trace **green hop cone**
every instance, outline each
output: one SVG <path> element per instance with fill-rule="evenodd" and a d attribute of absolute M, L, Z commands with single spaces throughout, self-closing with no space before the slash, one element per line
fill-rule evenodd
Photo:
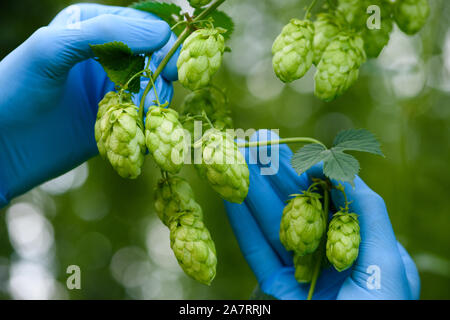
<path fill-rule="evenodd" d="M 430 9 L 429 5 L 428 0 L 397 0 L 395 4 L 394 11 L 394 17 L 397 24 L 402 31 L 409 35 L 417 34 L 425 24 L 427 20 L 430 13 Z"/>
<path fill-rule="evenodd" d="M 284 208 L 280 228 L 280 240 L 286 249 L 292 251 L 301 256 L 309 254 L 315 251 L 318 247 L 325 232 L 326 224 L 326 220 L 320 200 L 321 196 L 319 194 L 311 192 L 305 192 L 304 194 L 298 195 L 289 201 L 288 205 Z"/>
<path fill-rule="evenodd" d="M 337 8 L 339 13 L 343 16 L 350 26 L 357 28 L 363 28 L 365 24 L 367 18 L 366 11 L 367 7 L 371 4 L 366 3 L 366 1 L 362 0 L 338 0 L 338 4 Z"/>
<path fill-rule="evenodd" d="M 207 5 L 208 4 L 213 0 L 188 0 L 191 6 L 195 8 L 200 8 Z"/>
<path fill-rule="evenodd" d="M 181 267 L 187 275 L 204 284 L 209 285 L 215 277 L 217 261 L 215 246 L 210 234 L 208 230 L 205 226 L 200 217 L 190 212 L 187 212 L 180 215 L 179 218 L 171 221 L 169 226 L 170 232 L 170 241 L 171 247 Z"/>
<path fill-rule="evenodd" d="M 106 148 L 103 140 L 101 137 L 103 133 L 101 129 L 101 119 L 108 110 L 113 106 L 119 104 L 119 93 L 112 91 L 106 94 L 103 99 L 99 102 L 97 116 L 95 126 L 95 137 L 99 151 L 102 156 L 106 156 Z M 127 103 L 131 103 L 131 94 L 124 92 L 122 94 L 122 101 Z"/>
<path fill-rule="evenodd" d="M 330 223 L 327 235 L 326 252 L 327 257 L 331 264 L 340 272 L 345 270 L 352 266 L 352 265 L 358 256 L 360 240 L 360 229 L 356 213 L 354 214 L 339 212 L 341 213 L 336 213 Z"/>
<path fill-rule="evenodd" d="M 315 95 L 319 98 L 325 101 L 331 101 L 342 95 L 350 87 L 355 83 L 358 77 L 361 64 L 365 62 L 366 56 L 364 50 L 364 42 L 360 36 L 354 35 L 339 35 L 327 47 L 323 54 L 315 75 Z"/>
<path fill-rule="evenodd" d="M 247 195 L 249 187 L 249 170 L 244 158 L 231 136 L 216 129 L 210 129 L 204 135 L 201 140 L 197 141 L 194 145 L 195 148 L 199 148 L 201 143 L 202 164 L 196 164 L 196 167 L 201 177 L 207 179 L 213 189 L 224 199 L 230 202 L 237 203 L 242 203 Z M 199 163 L 196 158 L 194 163 Z"/>
<path fill-rule="evenodd" d="M 317 19 L 314 23 L 315 30 L 313 43 L 314 57 L 314 64 L 317 65 L 319 63 L 323 53 L 328 46 L 331 41 L 336 37 L 342 28 L 342 23 L 339 22 L 339 18 L 329 13 L 321 13 L 317 15 Z"/>
<path fill-rule="evenodd" d="M 179 177 L 174 176 L 167 179 L 162 179 L 159 181 L 155 191 L 155 209 L 158 216 L 165 225 L 169 226 L 171 220 L 177 218 L 180 213 L 185 212 L 189 212 L 202 219 L 203 215 L 200 205 L 196 202 L 192 188 L 187 181 Z"/>
<path fill-rule="evenodd" d="M 224 130 L 233 128 L 233 122 L 230 109 L 227 107 L 224 95 L 216 89 L 208 87 L 193 92 L 186 97 L 180 112 L 187 120 L 189 117 L 202 115 L 203 111 L 205 112 L 215 128 L 222 131 Z M 192 118 L 184 123 L 184 127 L 191 133 L 191 137 L 194 138 L 194 120 Z"/>
<path fill-rule="evenodd" d="M 187 147 L 184 130 L 178 119 L 178 114 L 174 109 L 159 107 L 151 107 L 148 111 L 146 118 L 145 131 L 146 144 L 151 154 L 160 168 L 163 170 L 174 174 L 179 172 L 183 165 L 186 153 Z"/>
<path fill-rule="evenodd" d="M 295 276 L 296 280 L 300 283 L 307 283 L 311 282 L 313 276 L 315 264 L 316 262 L 317 254 L 313 253 L 305 255 L 301 255 L 294 252 L 294 258 Z"/>
<path fill-rule="evenodd" d="M 192 33 L 185 41 L 179 57 L 177 63 L 179 79 L 180 83 L 187 88 L 193 91 L 207 86 L 210 84 L 212 76 L 217 72 L 220 67 L 222 62 L 222 58 L 225 48 L 225 41 L 222 35 L 225 29 L 217 28 L 210 28 L 206 29 L 199 29 Z"/>
<path fill-rule="evenodd" d="M 381 20 L 381 29 L 375 29 L 371 30 L 369 29 L 365 29 L 362 34 L 364 42 L 364 49 L 368 58 L 377 58 L 383 49 L 388 43 L 390 39 L 390 34 L 393 28 L 393 22 L 390 18 L 386 18 Z"/>
<path fill-rule="evenodd" d="M 287 83 L 301 78 L 310 68 L 312 64 L 314 56 L 313 48 L 314 26 L 312 22 L 307 20 L 292 19 L 282 30 L 281 34 L 274 41 L 272 49 L 273 59 L 273 68 L 278 78 L 282 81 Z"/>
<path fill-rule="evenodd" d="M 100 155 L 108 159 L 115 170 L 121 177 L 134 179 L 140 175 L 146 149 L 142 121 L 140 120 L 137 108 L 132 102 L 124 102 L 124 99 L 120 105 L 118 98 L 111 93 L 106 96 L 104 101 L 100 103 L 97 121 L 95 127 L 95 136 Z"/>
<path fill-rule="evenodd" d="M 366 0 L 367 6 L 372 5 L 377 5 L 380 9 L 380 29 L 370 29 L 367 25 L 362 31 L 362 37 L 364 41 L 364 49 L 366 54 L 368 58 L 377 58 L 383 49 L 388 43 L 390 39 L 390 34 L 393 29 L 392 8 L 392 4 L 386 0 Z M 373 22 L 377 20 L 372 20 Z"/>

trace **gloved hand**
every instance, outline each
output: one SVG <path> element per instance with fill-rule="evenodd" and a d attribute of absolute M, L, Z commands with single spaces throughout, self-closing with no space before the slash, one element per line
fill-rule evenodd
<path fill-rule="evenodd" d="M 293 152 L 285 145 L 269 147 L 272 157 L 279 147 L 279 172 L 275 175 L 260 175 L 260 169 L 271 165 L 254 158 L 257 153 L 245 151 L 247 163 L 252 159 L 254 164 L 249 164 L 250 176 L 250 187 L 247 199 L 242 205 L 225 202 L 230 222 L 246 259 L 253 271 L 263 292 L 279 299 L 306 299 L 310 284 L 299 284 L 294 277 L 294 270 L 291 253 L 285 250 L 279 239 L 280 222 L 283 209 L 290 195 L 306 190 L 311 183 L 311 177 L 324 178 L 321 165 L 316 165 L 300 177 L 289 164 Z M 360 178 L 356 177 L 354 190 L 348 182 L 344 186 L 350 202 L 350 211 L 359 214 L 361 238 L 359 257 L 351 269 L 339 273 L 332 267 L 323 270 L 318 280 L 313 299 L 418 299 L 420 291 L 420 280 L 415 264 L 404 248 L 396 240 L 383 199 L 369 188 Z M 261 130 L 250 141 L 280 139 L 274 132 Z M 333 189 L 331 199 L 336 207 L 345 206 L 342 192 Z M 379 271 L 380 286 L 378 290 L 370 277 L 377 267 Z"/>
<path fill-rule="evenodd" d="M 0 208 L 6 204 L 11 198 L 22 193 L 47 180 L 68 171 L 98 153 L 94 133 L 94 125 L 99 102 L 107 92 L 114 89 L 114 85 L 107 77 L 100 64 L 93 60 L 93 54 L 89 45 L 117 41 L 125 42 L 136 53 L 149 53 L 154 52 L 151 65 L 154 71 L 176 39 L 168 24 L 151 14 L 133 9 L 92 4 L 79 4 L 68 7 L 58 14 L 48 27 L 39 28 L 32 36 L 0 62 L 0 158 Z M 176 53 L 155 83 L 161 102 L 170 101 L 173 94 L 172 81 L 177 80 Z M 146 100 L 146 108 L 155 98 L 152 89 Z M 135 96 L 135 103 L 139 104 L 141 94 Z M 145 88 L 148 80 L 141 82 L 141 87 Z"/>

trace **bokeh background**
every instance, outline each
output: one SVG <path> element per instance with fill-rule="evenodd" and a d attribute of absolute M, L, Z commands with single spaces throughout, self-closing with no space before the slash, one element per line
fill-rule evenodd
<path fill-rule="evenodd" d="M 283 137 L 312 136 L 330 144 L 337 131 L 346 128 L 367 128 L 376 134 L 382 142 L 386 158 L 358 154 L 362 168 L 361 177 L 385 199 L 397 237 L 412 255 L 420 271 L 423 299 L 450 299 L 450 293 L 450 147 L 450 2 L 445 0 L 431 0 L 432 14 L 426 26 L 419 35 L 408 37 L 397 29 L 392 34 L 390 43 L 377 60 L 371 60 L 362 67 L 360 79 L 344 96 L 331 103 L 324 103 L 313 96 L 313 69 L 303 79 L 285 86 L 274 76 L 271 65 L 271 44 L 284 24 L 293 16 L 302 17 L 309 0 L 228 0 L 223 9 L 235 19 L 236 30 L 229 44 L 233 51 L 225 55 L 225 64 L 215 79 L 216 84 L 227 89 L 237 128 L 277 128 Z M 35 299 L 247 299 L 256 285 L 256 280 L 240 252 L 219 197 L 199 179 L 192 168 L 187 167 L 181 172 L 192 184 L 198 200 L 204 209 L 207 224 L 216 243 L 219 261 L 216 278 L 211 287 L 203 286 L 186 277 L 178 265 L 169 247 L 169 232 L 156 217 L 153 207 L 153 189 L 159 176 L 156 165 L 148 158 L 142 177 L 133 182 L 118 178 L 107 163 L 96 157 L 70 172 L 37 188 L 18 198 L 0 212 L 0 298 Z M 60 10 L 77 1 L 61 0 L 3 0 L 0 4 L 0 59 L 5 56 L 32 34 L 34 30 L 49 23 Z M 82 273 L 82 289 L 69 291 L 66 287 L 66 267 L 73 264 L 80 265 Z M 173 106 L 180 105 L 187 91 L 176 83 Z M 133 1 L 97 1 L 102 3 L 127 6 Z M 175 1 L 186 8 L 185 0 Z"/>

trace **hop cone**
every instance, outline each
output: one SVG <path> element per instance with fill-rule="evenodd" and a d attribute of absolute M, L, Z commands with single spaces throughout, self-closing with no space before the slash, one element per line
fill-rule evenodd
<path fill-rule="evenodd" d="M 197 148 L 199 143 L 201 143 L 202 150 L 202 164 L 197 164 L 196 167 L 200 175 L 208 180 L 213 189 L 224 199 L 230 202 L 238 203 L 242 203 L 247 196 L 249 185 L 249 170 L 244 158 L 238 148 L 232 137 L 225 133 L 215 129 L 210 129 L 205 134 L 201 140 L 197 141 L 195 147 Z"/>
<path fill-rule="evenodd" d="M 390 39 L 390 34 L 393 28 L 392 11 L 392 5 L 386 0 L 366 0 L 367 5 L 378 5 L 380 8 L 381 18 L 381 22 L 380 29 L 370 29 L 367 27 L 364 28 L 362 32 L 362 37 L 364 41 L 364 49 L 368 58 L 377 58 L 383 49 L 388 43 Z"/>
<path fill-rule="evenodd" d="M 171 177 L 168 179 L 164 179 L 160 180 L 155 191 L 155 210 L 162 222 L 168 227 L 172 219 L 176 219 L 182 212 L 189 212 L 202 219 L 203 215 L 201 207 L 195 200 L 193 191 L 187 181 L 179 177 Z"/>
<path fill-rule="evenodd" d="M 155 107 L 151 107 L 147 113 L 145 131 L 146 143 L 150 153 L 153 157 L 160 168 L 174 174 L 180 171 L 185 157 L 187 147 L 185 141 L 185 136 L 183 127 L 178 119 L 178 113 L 174 110 L 169 108 Z"/>
<path fill-rule="evenodd" d="M 224 38 L 221 34 L 224 29 L 216 28 L 201 29 L 194 32 L 185 40 L 177 62 L 178 71 L 180 83 L 187 88 L 193 91 L 207 86 L 210 82 L 212 77 L 218 70 L 221 64 L 223 55 L 225 48 L 225 43 Z"/>
<path fill-rule="evenodd" d="M 317 15 L 317 19 L 314 23 L 315 32 L 314 37 L 313 43 L 314 53 L 314 64 L 318 65 L 324 51 L 328 46 L 331 41 L 335 38 L 342 28 L 341 23 L 339 23 L 339 18 L 331 14 L 327 13 L 321 13 Z"/>
<path fill-rule="evenodd" d="M 289 201 L 288 205 L 284 208 L 280 228 L 280 240 L 287 250 L 291 250 L 301 256 L 314 252 L 318 247 L 325 232 L 326 225 L 326 221 L 319 195 L 315 193 L 307 192 L 296 197 Z"/>
<path fill-rule="evenodd" d="M 317 71 L 315 75 L 315 95 L 325 101 L 331 101 L 341 95 L 357 80 L 359 73 L 359 68 L 366 58 L 364 50 L 364 43 L 361 37 L 348 35 L 340 35 L 330 43 L 323 54 L 320 62 L 317 67 Z"/>
<path fill-rule="evenodd" d="M 337 7 L 338 11 L 352 27 L 363 28 L 365 24 L 367 17 L 366 10 L 369 5 L 366 1 L 362 0 L 338 0 L 338 5 Z"/>
<path fill-rule="evenodd" d="M 388 43 L 390 39 L 390 34 L 393 28 L 393 21 L 389 18 L 383 18 L 381 21 L 381 29 L 375 29 L 371 30 L 366 28 L 362 34 L 364 42 L 364 49 L 368 58 L 377 58 L 383 49 Z"/>
<path fill-rule="evenodd" d="M 301 255 L 295 253 L 294 256 L 295 278 L 300 283 L 307 283 L 311 282 L 313 275 L 316 259 L 315 259 L 317 255 L 313 253 L 301 256 Z"/>
<path fill-rule="evenodd" d="M 109 160 L 113 167 L 121 177 L 134 179 L 140 175 L 145 153 L 145 141 L 142 122 L 139 118 L 137 107 L 130 102 L 123 102 L 120 105 L 118 99 L 113 93 L 109 93 L 101 103 L 100 101 L 98 116 L 95 128 L 95 135 L 99 151 L 101 155 Z"/>
<path fill-rule="evenodd" d="M 185 273 L 201 283 L 209 285 L 215 277 L 217 261 L 215 246 L 208 230 L 198 216 L 190 212 L 186 212 L 177 219 L 172 220 L 169 225 L 170 233 L 170 239 L 171 247 L 180 265 Z"/>
<path fill-rule="evenodd" d="M 356 214 L 342 213 L 336 213 L 330 223 L 327 235 L 326 254 L 328 259 L 339 272 L 347 269 L 351 266 L 358 256 L 360 240 L 360 230 L 358 220 Z"/>
<path fill-rule="evenodd" d="M 300 78 L 309 70 L 312 64 L 314 56 L 313 49 L 314 27 L 313 22 L 306 20 L 292 19 L 282 30 L 281 34 L 275 39 L 272 49 L 273 59 L 273 67 L 278 78 L 284 82 L 291 82 Z"/>
<path fill-rule="evenodd" d="M 191 6 L 195 8 L 199 8 L 205 6 L 211 2 L 213 0 L 188 0 Z"/>
<path fill-rule="evenodd" d="M 430 9 L 429 5 L 428 0 L 398 0 L 395 4 L 394 14 L 395 20 L 400 29 L 407 34 L 412 35 L 418 32 L 423 27 L 427 20 L 430 13 Z"/>
<path fill-rule="evenodd" d="M 214 89 L 209 87 L 192 92 L 187 96 L 181 109 L 180 114 L 184 116 L 191 116 L 202 115 L 203 110 L 204 111 L 216 129 L 223 131 L 224 130 L 233 128 L 233 121 L 231 117 L 231 111 L 227 108 L 225 99 L 221 93 Z M 191 137 L 194 138 L 194 120 L 184 122 L 184 128 L 191 133 Z"/>
<path fill-rule="evenodd" d="M 101 122 L 100 120 L 109 109 L 113 106 L 119 104 L 119 93 L 112 91 L 106 94 L 103 99 L 99 102 L 97 116 L 95 126 L 95 135 L 100 155 L 106 155 L 106 148 L 101 137 L 103 132 L 101 130 L 101 125 L 100 127 Z M 131 103 L 131 95 L 123 91 L 122 97 L 122 101 L 127 103 Z"/>

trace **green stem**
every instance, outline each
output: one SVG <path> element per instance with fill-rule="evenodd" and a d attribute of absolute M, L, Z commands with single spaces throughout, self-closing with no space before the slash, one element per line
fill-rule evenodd
<path fill-rule="evenodd" d="M 325 247 L 325 239 L 326 239 L 325 235 L 324 235 L 318 250 L 320 250 L 316 264 L 314 268 L 313 276 L 312 280 L 308 294 L 307 300 L 312 300 L 315 288 L 320 274 L 322 261 L 323 259 L 323 254 Z M 329 192 L 326 183 L 321 183 L 324 193 L 324 214 L 325 212 L 327 219 L 328 217 L 329 203 Z"/>
<path fill-rule="evenodd" d="M 227 105 L 229 103 L 228 98 L 224 91 L 220 88 L 217 86 L 213 84 L 210 84 L 210 87 L 215 90 L 221 95 L 224 100 L 224 103 Z"/>
<path fill-rule="evenodd" d="M 310 13 L 310 12 L 315 5 L 317 1 L 318 0 L 313 0 L 307 9 L 305 13 L 304 19 L 307 19 Z"/>
<path fill-rule="evenodd" d="M 263 141 L 247 142 L 243 143 L 239 143 L 237 144 L 239 148 L 243 148 L 243 147 L 247 148 L 252 147 L 258 147 L 264 146 L 281 144 L 298 143 L 311 143 L 318 144 L 322 146 L 326 149 L 328 148 L 321 142 L 315 139 L 307 137 L 296 137 L 294 138 L 286 138 L 277 140 Z"/>
<path fill-rule="evenodd" d="M 342 209 L 346 212 L 348 213 L 349 209 L 349 204 L 347 196 L 345 192 L 345 188 L 341 185 L 343 184 L 340 184 L 336 187 L 334 187 L 338 190 L 343 194 L 345 203 L 345 208 L 340 208 Z"/>
<path fill-rule="evenodd" d="M 139 110 L 141 119 L 143 117 L 145 101 L 145 99 L 153 85 L 151 84 L 157 81 L 156 80 L 161 73 L 164 68 L 167 64 L 172 56 L 174 55 L 178 48 L 184 41 L 188 36 L 190 32 L 190 28 L 191 27 L 187 26 L 167 54 L 161 62 L 151 77 L 153 81 L 149 81 L 144 91 L 142 98 L 141 98 Z"/>
<path fill-rule="evenodd" d="M 211 128 L 214 129 L 214 127 L 212 123 L 204 110 L 203 109 L 202 114 L 203 118 L 207 121 Z"/>
<path fill-rule="evenodd" d="M 154 90 L 155 97 L 158 107 L 162 106 L 161 105 L 158 95 L 155 84 L 153 78 L 154 77 L 151 77 L 149 78 L 151 83 Z"/>
<path fill-rule="evenodd" d="M 196 17 L 195 16 L 194 22 L 201 20 L 202 20 L 205 18 L 216 9 L 223 3 L 227 0 L 217 0 L 215 1 L 201 13 Z"/>
<path fill-rule="evenodd" d="M 156 80 L 163 70 L 169 61 L 178 49 L 181 44 L 183 43 L 193 30 L 189 24 L 188 24 L 180 35 L 177 40 L 164 58 L 159 65 L 153 74 L 152 79 L 154 83 Z M 216 0 L 193 20 L 194 23 L 205 18 L 222 4 L 225 0 Z M 145 89 L 142 97 L 140 102 L 139 111 L 139 117 L 143 118 L 145 102 L 145 99 L 149 92 L 152 86 L 152 82 L 150 80 Z"/>
<path fill-rule="evenodd" d="M 129 84 L 137 77 L 140 76 L 147 71 L 149 70 L 145 69 L 143 70 L 142 70 L 131 77 L 123 87 L 124 90 L 128 89 Z"/>
<path fill-rule="evenodd" d="M 171 29 L 172 31 L 179 26 L 187 23 L 187 21 L 183 20 L 176 23 L 176 24 L 171 27 Z"/>

